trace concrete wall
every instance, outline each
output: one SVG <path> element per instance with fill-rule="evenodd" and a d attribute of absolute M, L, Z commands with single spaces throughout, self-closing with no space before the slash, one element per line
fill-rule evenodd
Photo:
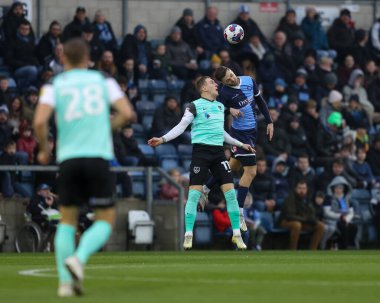
<path fill-rule="evenodd" d="M 153 219 L 155 223 L 155 233 L 156 237 L 154 250 L 175 250 L 178 246 L 179 237 L 178 233 L 177 212 L 177 203 L 173 201 L 155 201 L 153 207 Z M 24 213 L 28 200 L 22 199 L 0 199 L 0 214 L 7 227 L 6 233 L 8 237 L 3 246 L 1 251 L 8 252 L 15 252 L 15 248 L 14 243 L 17 232 L 24 223 Z M 134 210 L 145 209 L 146 205 L 145 201 L 134 199 L 122 199 L 117 202 L 117 217 L 115 229 L 106 247 L 106 251 L 125 251 L 127 246 L 127 226 L 128 210 Z M 140 249 L 131 245 L 130 249 Z"/>
<path fill-rule="evenodd" d="M 127 22 L 128 32 L 131 32 L 136 25 L 141 23 L 147 26 L 149 39 L 164 39 L 173 25 L 180 17 L 184 8 L 188 7 L 194 9 L 194 15 L 196 22 L 204 16 L 204 1 L 200 0 L 188 1 L 175 1 L 166 0 L 162 1 L 154 0 L 128 0 L 128 13 Z M 117 37 L 122 35 L 122 0 L 41 0 L 42 6 L 42 22 L 41 27 L 43 32 L 47 30 L 49 25 L 52 20 L 56 20 L 65 25 L 72 20 L 76 7 L 80 5 L 86 7 L 88 15 L 92 21 L 95 11 L 101 8 L 112 23 Z M 284 4 L 279 4 L 279 13 L 261 13 L 259 10 L 259 4 L 245 1 L 238 2 L 232 1 L 210 1 L 219 8 L 219 18 L 224 26 L 236 17 L 240 4 L 245 3 L 250 7 L 251 15 L 259 25 L 267 36 L 271 36 L 286 8 Z M 368 29 L 372 23 L 372 6 L 369 1 L 364 1 L 360 6 L 360 11 L 352 14 L 358 28 L 363 28 Z M 318 4 L 317 6 L 329 7 L 339 7 L 345 1 L 323 1 L 323 4 Z M 297 8 L 297 5 L 311 5 L 304 1 L 294 0 L 292 6 Z M 34 16 L 33 25 L 36 29 L 36 0 L 33 0 Z M 2 0 L 1 5 L 10 5 L 13 0 Z M 378 5 L 378 17 L 380 14 L 380 5 Z M 361 2 L 352 1 L 356 3 Z"/>

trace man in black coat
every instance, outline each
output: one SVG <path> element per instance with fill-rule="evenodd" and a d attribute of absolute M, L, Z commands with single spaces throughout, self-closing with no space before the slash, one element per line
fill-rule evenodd
<path fill-rule="evenodd" d="M 89 20 L 86 16 L 86 9 L 83 7 L 78 6 L 72 22 L 65 26 L 62 36 L 62 41 L 64 42 L 72 38 L 79 37 L 81 37 L 83 29 L 85 26 L 89 26 L 91 24 Z"/>
<path fill-rule="evenodd" d="M 378 176 L 378 181 L 380 181 L 380 133 L 378 133 L 375 137 L 371 147 L 368 153 L 367 160 L 367 161 L 371 167 L 373 173 L 377 178 Z"/>
<path fill-rule="evenodd" d="M 56 46 L 60 43 L 61 29 L 61 25 L 56 21 L 52 21 L 49 27 L 49 31 L 41 37 L 37 47 L 37 54 L 41 64 L 42 64 L 46 63 L 46 59 L 54 54 L 54 50 Z"/>

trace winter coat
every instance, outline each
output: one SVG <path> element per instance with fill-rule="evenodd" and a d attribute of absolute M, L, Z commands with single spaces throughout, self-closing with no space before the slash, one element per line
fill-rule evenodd
<path fill-rule="evenodd" d="M 36 52 L 36 48 L 35 44 L 34 39 L 30 34 L 28 37 L 28 41 L 23 40 L 19 37 L 17 37 L 11 41 L 8 51 L 8 60 L 10 67 L 14 70 L 29 65 L 38 66 L 39 62 L 35 54 Z"/>
<path fill-rule="evenodd" d="M 169 109 L 166 105 L 167 104 L 163 104 L 162 106 L 157 109 L 156 109 L 153 120 L 152 125 L 152 131 L 153 131 L 158 134 L 162 132 L 166 131 L 172 128 L 177 125 L 180 121 L 182 117 L 180 111 L 173 111 Z"/>
<path fill-rule="evenodd" d="M 292 192 L 285 200 L 281 210 L 281 213 L 279 218 L 279 222 L 284 220 L 291 221 L 298 221 L 302 223 L 310 224 L 314 224 L 317 220 L 313 206 L 310 201 L 309 196 L 303 199 L 294 192 Z"/>
<path fill-rule="evenodd" d="M 80 37 L 81 37 L 83 30 L 85 27 L 89 27 L 91 24 L 88 18 L 86 17 L 83 23 L 78 19 L 74 16 L 73 21 L 66 25 L 63 31 L 62 38 L 62 42 L 65 42 L 73 38 Z"/>
<path fill-rule="evenodd" d="M 353 46 L 354 42 L 354 28 L 349 27 L 340 20 L 340 18 L 336 18 L 327 33 L 328 39 L 329 44 L 331 48 L 337 50 L 338 52 L 349 49 Z"/>
<path fill-rule="evenodd" d="M 161 185 L 160 192 L 160 199 L 173 200 L 178 200 L 179 198 L 179 190 L 174 186 L 168 183 L 165 183 Z"/>
<path fill-rule="evenodd" d="M 361 163 L 360 163 L 357 161 L 355 161 L 352 165 L 353 170 L 357 173 L 358 176 L 360 181 L 364 181 L 368 183 L 368 184 L 374 181 L 375 179 L 372 170 L 370 166 L 367 162 Z"/>
<path fill-rule="evenodd" d="M 289 180 L 287 174 L 285 174 L 273 173 L 273 177 L 275 182 L 276 198 L 278 198 L 283 199 L 287 197 L 289 193 Z"/>
<path fill-rule="evenodd" d="M 2 27 L 4 34 L 6 42 L 8 43 L 16 37 L 16 34 L 19 26 L 21 22 L 25 21 L 29 22 L 25 17 L 24 15 L 20 16 L 13 15 L 13 11 L 15 7 L 19 1 L 18 1 L 14 3 L 13 3 L 11 7 L 9 8 L 8 12 L 4 17 L 2 24 Z M 34 40 L 35 36 L 32 27 L 31 28 L 31 35 Z"/>
<path fill-rule="evenodd" d="M 131 58 L 134 60 L 136 67 L 140 64 L 147 64 L 147 66 L 151 64 L 152 60 L 152 50 L 150 42 L 146 41 L 147 40 L 141 41 L 138 40 L 135 35 L 129 34 L 124 38 L 124 39 L 121 46 L 119 51 L 121 62 L 124 62 L 126 59 Z M 145 51 L 146 59 L 145 57 L 146 62 L 140 62 L 139 57 L 139 47 L 138 45 L 140 42 L 145 49 Z"/>
<path fill-rule="evenodd" d="M 299 180 L 306 180 L 308 187 L 308 189 L 309 193 L 314 193 L 316 188 L 317 176 L 314 169 L 311 167 L 305 172 L 303 172 L 296 166 L 290 170 L 289 176 L 290 184 L 290 188 L 294 188 Z"/>
<path fill-rule="evenodd" d="M 306 133 L 306 136 L 309 141 L 310 146 L 316 146 L 316 134 L 318 130 L 320 127 L 320 120 L 317 118 L 315 118 L 306 112 L 305 111 L 301 117 L 300 122 L 304 129 Z"/>
<path fill-rule="evenodd" d="M 302 29 L 311 48 L 315 50 L 325 50 L 329 49 L 329 47 L 326 34 L 323 28 L 321 23 L 319 19 L 310 20 L 309 18 L 305 17 L 304 17 L 301 23 L 301 29 Z"/>
<path fill-rule="evenodd" d="M 380 76 L 377 76 L 373 82 L 369 85 L 367 89 L 368 95 L 368 99 L 370 100 L 374 107 L 376 112 L 380 112 Z"/>
<path fill-rule="evenodd" d="M 371 147 L 368 153 L 367 157 L 367 161 L 369 164 L 375 176 L 380 176 L 380 151 L 377 150 L 373 147 Z"/>
<path fill-rule="evenodd" d="M 244 38 L 242 42 L 240 43 L 247 43 L 248 41 L 250 36 L 254 33 L 259 35 L 260 40 L 264 45 L 267 44 L 267 40 L 258 25 L 254 20 L 250 18 L 246 21 L 241 18 L 239 16 L 231 23 L 240 25 L 243 29 L 245 34 L 244 33 Z"/>
<path fill-rule="evenodd" d="M 230 220 L 228 214 L 227 209 L 222 209 L 218 208 L 213 211 L 213 222 L 216 229 L 216 230 L 220 232 L 224 232 L 225 230 L 231 226 Z"/>
<path fill-rule="evenodd" d="M 184 17 L 181 17 L 176 23 L 175 25 L 179 27 L 181 30 L 182 39 L 189 45 L 192 50 L 193 48 L 193 50 L 202 45 L 200 38 L 197 34 L 197 31 L 194 23 L 194 21 L 190 27 L 186 25 L 185 20 L 184 22 Z"/>
<path fill-rule="evenodd" d="M 332 204 L 328 206 L 324 206 L 324 220 L 327 224 L 335 226 L 340 219 L 343 214 L 345 214 L 347 222 L 351 222 L 354 217 L 354 209 L 350 206 L 349 199 L 350 194 L 352 190 L 350 185 L 344 177 L 336 176 L 328 186 L 327 192 L 331 197 L 330 203 Z M 338 198 L 333 195 L 333 187 L 340 184 L 345 186 L 344 194 L 343 198 L 347 208 L 347 213 L 343 213 L 342 212 L 341 206 Z"/>
<path fill-rule="evenodd" d="M 36 142 L 34 138 L 35 137 L 27 137 L 21 136 L 17 141 L 17 150 L 19 151 L 26 152 L 28 155 L 28 160 L 30 164 L 33 164 L 34 160 L 34 151 L 36 146 Z"/>
<path fill-rule="evenodd" d="M 296 36 L 300 34 L 302 34 L 303 35 L 301 27 L 295 23 L 296 24 L 289 24 L 286 20 L 286 16 L 282 17 L 276 30 L 277 31 L 282 31 L 286 34 L 287 38 L 287 41 L 292 42 L 294 41 Z"/>
<path fill-rule="evenodd" d="M 94 36 L 97 40 L 101 42 L 105 49 L 105 50 L 109 50 L 113 52 L 116 52 L 118 47 L 117 42 L 111 23 L 107 21 L 106 20 L 103 24 L 99 24 L 95 22 L 92 23 L 94 30 Z"/>
<path fill-rule="evenodd" d="M 221 25 L 219 19 L 212 23 L 205 17 L 199 21 L 196 25 L 197 32 L 200 38 L 200 40 L 204 49 L 212 54 L 218 53 L 223 48 L 225 43 L 223 33 L 224 29 Z"/>
<path fill-rule="evenodd" d="M 331 157 L 333 158 L 335 154 L 339 151 L 340 147 L 340 138 L 334 133 L 326 126 L 321 126 L 323 127 L 320 127 L 316 135 L 317 139 L 316 140 L 316 151 L 318 156 L 323 157 Z"/>
<path fill-rule="evenodd" d="M 195 59 L 195 58 L 188 44 L 182 40 L 181 40 L 177 42 L 172 41 L 169 37 L 166 44 L 167 48 L 168 60 L 170 65 L 176 67 L 181 67 L 185 68 L 185 64 L 189 63 L 191 59 Z"/>
<path fill-rule="evenodd" d="M 300 125 L 298 129 L 293 129 L 289 126 L 287 130 L 287 133 L 291 147 L 292 152 L 290 153 L 294 156 L 298 157 L 303 154 L 307 154 L 311 157 L 315 156 L 315 153 L 309 144 L 309 143 L 306 136 L 305 130 Z"/>
<path fill-rule="evenodd" d="M 284 129 L 280 128 L 276 128 L 276 124 L 275 127 L 276 131 L 273 136 L 272 141 L 268 141 L 266 134 L 265 136 L 266 130 L 266 126 L 264 126 L 265 122 L 263 125 L 259 124 L 259 135 L 258 137 L 260 142 L 259 144 L 263 147 L 265 154 L 274 156 L 278 156 L 283 153 L 291 154 L 291 145 Z"/>
<path fill-rule="evenodd" d="M 276 192 L 275 187 L 276 186 L 275 181 L 273 177 L 269 172 L 265 172 L 264 174 L 259 174 L 258 172 L 250 187 L 250 191 L 253 197 L 254 202 L 255 201 L 263 201 L 276 198 L 275 193 Z"/>

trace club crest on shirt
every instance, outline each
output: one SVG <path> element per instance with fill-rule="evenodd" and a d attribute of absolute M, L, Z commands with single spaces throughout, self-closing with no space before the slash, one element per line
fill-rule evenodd
<path fill-rule="evenodd" d="M 193 170 L 195 174 L 198 174 L 200 171 L 200 167 L 194 167 Z"/>
<path fill-rule="evenodd" d="M 222 108 L 221 105 L 220 107 L 219 105 L 218 108 L 221 112 Z"/>
<path fill-rule="evenodd" d="M 204 114 L 207 120 L 208 119 L 210 118 L 210 113 L 209 115 L 206 111 Z"/>

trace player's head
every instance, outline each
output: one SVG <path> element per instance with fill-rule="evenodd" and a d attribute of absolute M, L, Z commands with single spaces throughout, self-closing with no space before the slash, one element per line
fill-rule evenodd
<path fill-rule="evenodd" d="M 214 99 L 218 96 L 218 87 L 216 83 L 213 79 L 208 76 L 202 76 L 197 79 L 195 83 L 195 86 L 199 94 L 209 99 L 209 98 Z"/>
<path fill-rule="evenodd" d="M 239 79 L 232 70 L 224 66 L 220 66 L 220 67 L 216 69 L 215 74 L 215 78 L 219 81 L 228 86 L 235 86 L 239 85 Z"/>
<path fill-rule="evenodd" d="M 70 68 L 75 67 L 87 67 L 88 62 L 89 58 L 89 47 L 88 45 L 83 39 L 79 38 L 75 38 L 68 41 L 64 44 L 64 54 L 63 58 L 65 66 Z"/>

